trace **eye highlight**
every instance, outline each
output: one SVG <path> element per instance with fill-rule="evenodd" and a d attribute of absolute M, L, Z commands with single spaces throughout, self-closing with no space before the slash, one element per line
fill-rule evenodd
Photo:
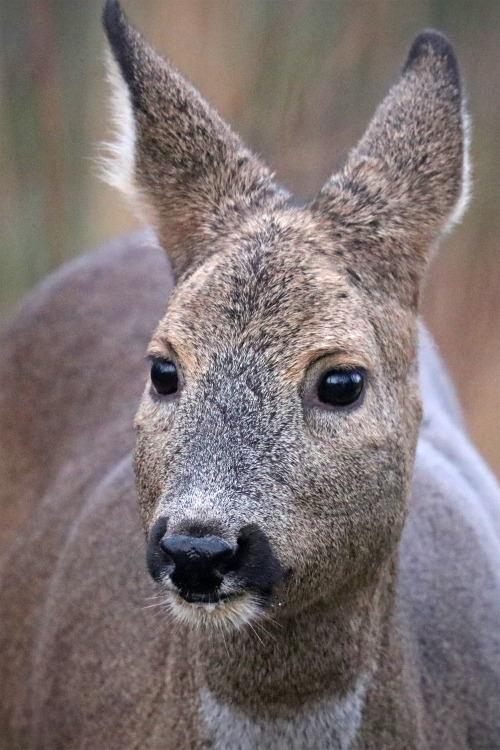
<path fill-rule="evenodd" d="M 171 360 L 154 360 L 151 367 L 151 380 L 156 392 L 160 395 L 171 395 L 177 392 L 179 385 L 179 379 L 176 365 Z"/>
<path fill-rule="evenodd" d="M 362 368 L 353 368 L 339 367 L 327 370 L 321 377 L 317 385 L 317 396 L 320 402 L 332 406 L 343 407 L 351 405 L 359 399 L 363 391 L 365 376 Z"/>

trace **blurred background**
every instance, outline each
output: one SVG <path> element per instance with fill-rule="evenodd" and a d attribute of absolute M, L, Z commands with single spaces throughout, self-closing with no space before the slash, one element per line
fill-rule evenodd
<path fill-rule="evenodd" d="M 431 269 L 424 298 L 424 314 L 454 377 L 472 436 L 500 477 L 500 136 L 500 0 L 224 0 L 122 0 L 127 14 L 160 52 L 169 57 L 256 151 L 265 157 L 285 185 L 304 197 L 317 190 L 362 134 L 378 102 L 395 79 L 414 35 L 425 26 L 442 30 L 454 41 L 466 87 L 473 126 L 472 154 L 474 182 L 473 200 L 466 219 L 442 245 Z M 17 300 L 51 270 L 92 245 L 137 225 L 118 195 L 97 179 L 98 143 L 109 135 L 102 32 L 99 24 L 103 0 L 0 0 L 0 325 L 4 325 Z"/>

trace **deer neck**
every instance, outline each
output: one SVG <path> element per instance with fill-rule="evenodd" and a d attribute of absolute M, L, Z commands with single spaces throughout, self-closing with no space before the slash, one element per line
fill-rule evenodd
<path fill-rule="evenodd" d="M 311 746 L 323 748 L 346 750 L 364 746 L 361 739 L 365 725 L 371 730 L 372 722 L 379 723 L 386 707 L 390 713 L 391 730 L 399 742 L 408 736 L 408 748 L 421 747 L 414 739 L 419 735 L 407 707 L 408 699 L 405 654 L 398 640 L 394 620 L 396 558 L 387 561 L 376 580 L 352 593 L 345 592 L 335 603 L 320 601 L 292 617 L 273 618 L 223 637 L 208 638 L 202 633 L 188 640 L 185 635 L 182 662 L 185 668 L 186 656 L 194 669 L 193 682 L 203 723 L 216 748 L 231 747 L 231 732 L 247 737 L 247 743 L 240 746 L 265 748 L 265 736 L 276 737 L 276 726 L 282 731 L 286 748 Z M 395 714 L 401 713 L 401 727 L 397 728 L 398 718 Z M 321 728 L 323 740 L 313 734 Z"/>

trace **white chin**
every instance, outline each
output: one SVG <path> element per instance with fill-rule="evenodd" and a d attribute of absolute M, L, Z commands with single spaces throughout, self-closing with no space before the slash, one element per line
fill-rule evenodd
<path fill-rule="evenodd" d="M 231 630 L 240 628 L 257 618 L 261 609 L 256 599 L 252 594 L 246 593 L 213 603 L 192 603 L 188 602 L 174 592 L 170 591 L 168 597 L 168 608 L 172 615 L 184 624 L 196 628 L 203 628 L 215 630 Z"/>

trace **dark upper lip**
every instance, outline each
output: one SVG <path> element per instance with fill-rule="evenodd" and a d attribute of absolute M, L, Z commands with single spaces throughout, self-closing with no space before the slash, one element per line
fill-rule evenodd
<path fill-rule="evenodd" d="M 229 593 L 220 593 L 215 591 L 201 594 L 202 593 L 185 592 L 181 590 L 177 590 L 178 595 L 182 597 L 187 603 L 206 604 L 213 604 L 233 598 L 241 595 L 237 592 Z"/>

